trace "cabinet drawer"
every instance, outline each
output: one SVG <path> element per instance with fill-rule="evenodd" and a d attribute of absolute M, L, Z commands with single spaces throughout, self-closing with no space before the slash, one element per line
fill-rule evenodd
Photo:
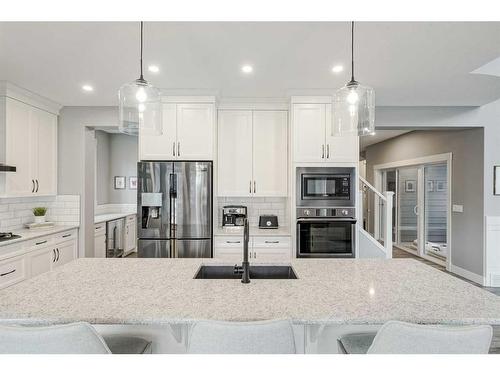
<path fill-rule="evenodd" d="M 0 262 L 0 289 L 21 281 L 25 279 L 25 258 L 21 256 L 8 259 Z"/>
<path fill-rule="evenodd" d="M 215 246 L 218 247 L 227 247 L 238 248 L 243 249 L 243 237 L 235 236 L 228 236 L 226 237 L 215 237 Z"/>
<path fill-rule="evenodd" d="M 76 239 L 77 235 L 76 236 L 77 232 L 76 230 L 69 230 L 71 231 L 67 231 L 55 234 L 54 239 L 55 243 L 60 243 L 66 241 L 73 240 L 71 239 Z"/>
<path fill-rule="evenodd" d="M 253 237 L 253 247 L 264 248 L 270 247 L 279 248 L 290 248 L 291 244 L 291 240 L 290 237 L 285 236 L 281 237 L 276 236 L 276 237 L 271 236 L 269 237 Z"/>
<path fill-rule="evenodd" d="M 96 224 L 94 226 L 94 230 L 95 236 L 98 236 L 104 234 L 105 236 L 106 226 L 105 222 L 102 223 Z"/>
<path fill-rule="evenodd" d="M 44 248 L 48 246 L 51 246 L 54 242 L 55 237 L 53 236 L 44 236 L 46 237 L 42 237 L 36 238 L 32 240 L 27 241 L 27 248 L 29 248 L 33 250 Z"/>
<path fill-rule="evenodd" d="M 224 247 L 217 247 L 217 245 L 214 249 L 214 258 L 220 261 L 229 263 L 233 264 L 234 263 L 241 263 L 243 259 L 243 250 L 238 248 Z"/>

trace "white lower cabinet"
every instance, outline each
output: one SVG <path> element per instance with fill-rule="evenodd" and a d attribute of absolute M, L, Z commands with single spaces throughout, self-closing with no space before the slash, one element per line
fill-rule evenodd
<path fill-rule="evenodd" d="M 5 259 L 0 261 L 0 289 L 12 285 L 25 279 L 33 277 L 49 271 L 73 260 L 77 258 L 78 252 L 77 229 L 59 233 L 21 242 L 12 247 L 18 255 Z"/>
<path fill-rule="evenodd" d="M 26 278 L 26 260 L 24 256 L 17 256 L 1 261 L 0 262 L 0 289 L 7 287 L 23 280 Z"/>
<path fill-rule="evenodd" d="M 290 262 L 291 258 L 291 239 L 287 236 L 273 236 L 267 237 L 251 236 L 249 243 L 249 261 L 261 263 L 286 262 Z M 231 236 L 217 236 L 215 239 L 214 254 L 214 258 L 218 260 L 230 263 L 241 263 L 243 259 L 243 241 L 241 237 Z"/>
<path fill-rule="evenodd" d="M 137 225 L 136 216 L 134 215 L 130 215 L 126 217 L 125 232 L 125 233 L 124 256 L 136 250 L 136 234 L 137 230 L 136 225 Z"/>
<path fill-rule="evenodd" d="M 95 233 L 94 244 L 94 257 L 99 258 L 105 258 L 106 256 L 106 227 L 105 223 L 100 223 L 95 225 L 94 229 Z"/>

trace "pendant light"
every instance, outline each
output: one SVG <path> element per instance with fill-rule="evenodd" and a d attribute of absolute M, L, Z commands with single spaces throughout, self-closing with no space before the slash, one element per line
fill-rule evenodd
<path fill-rule="evenodd" d="M 334 135 L 343 135 L 347 134 L 364 136 L 365 135 L 373 135 L 375 132 L 375 91 L 370 87 L 362 85 L 354 79 L 354 20 L 351 24 L 351 80 L 334 94 L 332 133 Z"/>
<path fill-rule="evenodd" d="M 120 88 L 118 93 L 119 101 L 119 126 L 120 132 L 131 135 L 138 135 L 139 133 L 153 135 L 160 135 L 162 131 L 161 100 L 160 91 L 145 80 L 143 76 L 143 23 L 141 20 L 140 25 L 140 77 L 133 82 L 125 84 Z"/>

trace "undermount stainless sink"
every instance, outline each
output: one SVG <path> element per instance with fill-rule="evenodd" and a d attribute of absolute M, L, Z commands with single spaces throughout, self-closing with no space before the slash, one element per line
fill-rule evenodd
<path fill-rule="evenodd" d="M 250 275 L 250 279 L 296 279 L 298 278 L 292 267 L 288 265 L 278 266 L 259 266 L 251 265 L 249 271 Z M 194 276 L 194 279 L 241 279 L 242 277 L 241 271 L 239 267 L 231 266 L 202 265 Z"/>

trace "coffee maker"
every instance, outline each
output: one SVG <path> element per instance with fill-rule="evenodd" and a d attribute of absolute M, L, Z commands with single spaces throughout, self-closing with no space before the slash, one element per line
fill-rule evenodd
<path fill-rule="evenodd" d="M 244 220 L 247 216 L 247 206 L 224 206 L 222 214 L 222 226 L 244 226 Z"/>

